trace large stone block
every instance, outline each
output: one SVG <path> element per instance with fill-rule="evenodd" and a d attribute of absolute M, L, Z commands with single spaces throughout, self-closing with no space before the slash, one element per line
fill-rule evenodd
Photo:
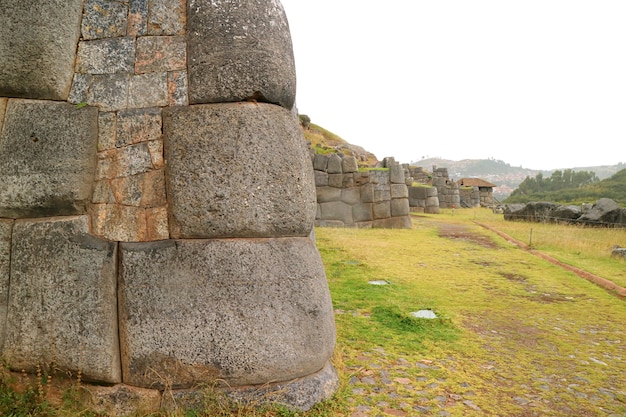
<path fill-rule="evenodd" d="M 401 165 L 395 164 L 390 167 L 390 182 L 393 184 L 405 184 L 405 178 L 404 171 Z"/>
<path fill-rule="evenodd" d="M 122 2 L 107 0 L 86 0 L 84 14 L 82 21 L 82 35 L 83 39 L 89 39 L 112 38 L 124 36 L 126 34 L 128 14 L 128 5 Z"/>
<path fill-rule="evenodd" d="M 373 207 L 374 219 L 382 219 L 391 217 L 391 208 L 390 201 L 382 201 L 384 202 L 379 202 L 375 203 Z"/>
<path fill-rule="evenodd" d="M 353 223 L 352 210 L 352 206 L 341 201 L 336 201 L 334 202 L 328 202 L 320 204 L 321 212 L 321 218 L 324 220 L 339 220 L 346 224 L 350 224 Z"/>
<path fill-rule="evenodd" d="M 14 99 L 8 102 L 4 126 L 0 138 L 0 217 L 19 218 L 82 214 L 86 212 L 86 205 L 91 199 L 96 161 L 98 133 L 98 112 L 96 108 L 87 107 L 79 109 L 67 103 Z"/>
<path fill-rule="evenodd" d="M 401 198 L 407 198 L 409 197 L 408 188 L 405 184 L 391 184 L 390 188 L 391 196 L 392 199 Z"/>
<path fill-rule="evenodd" d="M 391 200 L 391 213 L 392 217 L 404 216 L 408 216 L 410 211 L 409 202 L 408 198 L 400 198 Z"/>
<path fill-rule="evenodd" d="M 83 0 L 53 0 L 39 1 L 3 0 L 0 4 L 0 75 L 0 96 L 58 100 L 67 100 L 73 75 L 77 44 L 80 34 L 80 27 L 83 8 Z"/>
<path fill-rule="evenodd" d="M 170 217 L 171 236 L 176 238 L 263 237 L 308 236 L 314 224 L 316 198 L 312 164 L 298 122 L 292 113 L 278 106 L 261 103 L 229 103 L 186 107 L 172 107 L 164 110 L 164 128 L 166 168 L 166 179 Z"/>
<path fill-rule="evenodd" d="M 315 170 L 314 173 L 315 183 L 316 187 L 324 187 L 329 185 L 329 176 L 326 172 Z"/>
<path fill-rule="evenodd" d="M 358 165 L 356 157 L 352 156 L 347 156 L 343 158 L 342 163 L 342 171 L 345 173 L 353 173 L 358 171 Z"/>
<path fill-rule="evenodd" d="M 190 104 L 240 101 L 250 99 L 277 104 L 288 109 L 292 108 L 295 101 L 296 84 L 295 67 L 291 39 L 287 19 L 280 2 L 264 0 L 219 2 L 208 0 L 196 0 L 187 2 L 187 31 Z"/>
<path fill-rule="evenodd" d="M 366 203 L 371 203 L 375 201 L 374 196 L 374 187 L 376 187 L 372 184 L 365 184 L 360 187 L 361 193 L 361 202 Z"/>
<path fill-rule="evenodd" d="M 122 343 L 122 362 L 124 383 L 143 387 L 162 387 L 169 383 L 174 388 L 187 388 L 208 380 L 220 379 L 234 386 L 290 380 L 314 373 L 323 368 L 333 351 L 335 338 L 333 312 L 323 266 L 313 241 L 309 237 L 272 239 L 224 239 L 167 241 L 148 243 L 121 243 L 120 304 L 120 332 Z"/>
<path fill-rule="evenodd" d="M 0 219 L 0 350 L 4 342 L 6 325 L 6 316 L 7 310 L 9 289 L 11 245 L 11 237 L 13 224 L 13 220 Z"/>
<path fill-rule="evenodd" d="M 361 193 L 359 187 L 352 187 L 350 188 L 345 188 L 341 190 L 341 201 L 351 205 L 354 205 L 360 202 Z"/>
<path fill-rule="evenodd" d="M 117 320 L 117 300 L 116 296 L 117 280 L 117 244 L 98 239 L 88 234 L 88 216 L 79 216 L 62 219 L 18 220 L 13 227 L 11 259 L 11 283 L 8 307 L 6 336 L 2 355 L 12 369 L 34 372 L 38 365 L 53 363 L 61 369 L 73 372 L 81 372 L 85 380 L 113 383 L 121 383 L 121 372 Z"/>
<path fill-rule="evenodd" d="M 412 224 L 409 216 L 403 216 L 401 217 L 394 217 L 374 220 L 372 226 L 372 227 L 377 228 L 404 229 L 408 229 L 412 228 Z"/>
<path fill-rule="evenodd" d="M 342 159 L 339 155 L 335 154 L 331 154 L 328 158 L 327 167 L 327 173 L 330 174 L 341 174 L 343 173 L 342 168 L 343 164 Z"/>
<path fill-rule="evenodd" d="M 313 166 L 315 170 L 322 171 L 326 171 L 328 166 L 328 157 L 327 155 L 319 154 L 315 154 L 313 160 Z"/>
<path fill-rule="evenodd" d="M 317 202 L 322 203 L 341 200 L 342 190 L 338 188 L 332 187 L 317 187 L 316 190 L 317 198 Z"/>
<path fill-rule="evenodd" d="M 328 174 L 328 184 L 330 187 L 341 188 L 342 188 L 343 182 L 343 174 Z"/>
<path fill-rule="evenodd" d="M 354 222 L 364 222 L 373 220 L 373 203 L 360 203 L 352 207 L 353 214 L 353 218 Z"/>

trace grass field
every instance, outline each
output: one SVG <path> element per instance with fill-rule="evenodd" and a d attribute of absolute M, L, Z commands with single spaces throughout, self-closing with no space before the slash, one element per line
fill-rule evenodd
<path fill-rule="evenodd" d="M 230 405 L 185 415 L 190 416 L 238 415 L 310 417 L 333 416 L 359 417 L 374 416 L 626 416 L 626 301 L 563 269 L 532 255 L 473 222 L 478 220 L 527 243 L 532 229 L 532 247 L 610 280 L 626 284 L 624 261 L 610 258 L 610 246 L 626 242 L 625 230 L 579 229 L 575 227 L 506 222 L 488 210 L 468 209 L 434 215 L 414 216 L 412 230 L 318 228 L 315 235 L 324 262 L 334 305 L 338 339 L 334 360 L 342 385 L 333 399 L 304 414 L 281 409 L 253 410 Z M 413 318 L 412 311 L 432 310 L 438 319 Z M 60 410 L 57 414 L 22 414 L 27 415 L 92 415 Z M 0 407 L 10 396 L 4 391 L 0 393 Z M 369 281 L 385 281 L 390 285 L 373 285 Z"/>
<path fill-rule="evenodd" d="M 608 248 L 618 239 L 624 239 L 625 232 L 593 229 L 577 230 L 562 226 L 512 224 L 486 210 L 477 209 L 414 217 L 412 230 L 367 230 L 317 229 L 317 239 L 325 264 L 335 306 L 341 364 L 345 382 L 342 394 L 349 409 L 344 416 L 425 415 L 571 416 L 626 415 L 626 302 L 567 271 L 534 256 L 473 223 L 477 219 L 522 240 L 532 226 L 534 233 L 534 247 L 614 280 L 623 277 L 624 261 L 610 258 Z M 441 318 L 436 320 L 414 319 L 408 313 L 430 308 Z M 372 280 L 388 280 L 392 285 L 378 286 L 367 284 Z"/>

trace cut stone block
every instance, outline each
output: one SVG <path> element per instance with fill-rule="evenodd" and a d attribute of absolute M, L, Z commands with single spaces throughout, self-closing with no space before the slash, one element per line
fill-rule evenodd
<path fill-rule="evenodd" d="M 127 27 L 128 5 L 121 2 L 108 0 L 86 0 L 84 15 L 82 22 L 82 35 L 83 39 L 89 39 L 112 38 L 125 36 Z"/>
<path fill-rule="evenodd" d="M 17 220 L 13 227 L 11 262 L 11 285 L 8 308 L 6 337 L 2 353 L 11 368 L 18 371 L 23 370 L 34 373 L 38 365 L 53 363 L 60 369 L 76 373 L 80 370 L 85 380 L 109 383 L 121 383 L 116 294 L 117 280 L 117 244 L 96 238 L 88 234 L 88 216 L 80 216 L 61 219 L 29 220 Z"/>
<path fill-rule="evenodd" d="M 352 209 L 353 211 L 353 216 L 354 222 L 358 222 L 371 221 L 373 220 L 373 203 L 359 203 L 361 204 L 354 205 Z"/>
<path fill-rule="evenodd" d="M 83 7 L 83 0 L 53 0 L 39 1 L 3 0 L 0 4 L 0 75 L 0 96 L 58 100 L 67 100 L 73 76 L 77 44 L 80 34 L 80 29 Z"/>
<path fill-rule="evenodd" d="M 404 216 L 408 216 L 410 211 L 409 202 L 408 198 L 400 198 L 391 200 L 391 216 L 393 217 Z"/>
<path fill-rule="evenodd" d="M 328 186 L 338 188 L 342 188 L 343 180 L 343 174 L 328 174 Z"/>
<path fill-rule="evenodd" d="M 162 131 L 161 108 L 147 108 L 145 109 L 132 109 L 118 112 L 117 123 L 117 134 L 116 147 L 121 147 L 141 142 L 161 139 Z"/>
<path fill-rule="evenodd" d="M 371 227 L 378 228 L 401 229 L 411 229 L 412 225 L 411 220 L 409 216 L 403 216 L 401 217 L 393 217 L 375 220 L 374 220 Z"/>
<path fill-rule="evenodd" d="M 392 199 L 403 198 L 407 198 L 409 197 L 408 188 L 405 184 L 391 184 L 390 189 L 391 197 Z"/>
<path fill-rule="evenodd" d="M 322 369 L 332 354 L 335 340 L 333 312 L 323 265 L 313 241 L 309 237 L 272 239 L 249 239 L 174 240 L 146 243 L 122 243 L 119 296 L 123 378 L 125 383 L 142 387 L 163 387 L 166 380 L 172 388 L 189 388 L 199 383 L 221 379 L 231 386 L 262 384 L 274 381 L 286 381 L 312 374 Z"/>
<path fill-rule="evenodd" d="M 135 39 L 131 37 L 118 37 L 114 38 L 80 42 L 78 46 L 76 71 L 79 73 L 96 74 L 133 73 L 134 69 L 135 53 Z"/>
<path fill-rule="evenodd" d="M 353 173 L 358 171 L 358 165 L 356 157 L 352 156 L 347 156 L 343 158 L 342 163 L 342 169 L 344 173 Z"/>
<path fill-rule="evenodd" d="M 13 99 L 8 102 L 4 126 L 0 138 L 0 217 L 15 218 L 39 217 L 82 214 L 86 212 L 86 205 L 91 199 L 96 162 L 96 156 L 98 136 L 98 112 L 96 108 L 85 107 L 80 109 L 66 103 L 42 101 Z"/>
<path fill-rule="evenodd" d="M 80 101 L 86 101 L 89 105 L 99 107 L 101 112 L 116 111 L 128 108 L 130 76 L 129 74 L 98 74 L 90 76 L 87 84 L 88 90 L 86 93 L 86 99 Z"/>
<path fill-rule="evenodd" d="M 389 175 L 390 173 L 390 182 L 393 184 L 405 184 L 405 178 L 404 171 L 401 165 L 395 164 L 390 167 Z"/>
<path fill-rule="evenodd" d="M 353 223 L 352 211 L 352 207 L 348 204 L 341 201 L 336 201 L 334 202 L 328 202 L 320 204 L 321 212 L 321 218 L 324 220 L 339 220 L 347 224 Z"/>
<path fill-rule="evenodd" d="M 317 203 L 327 203 L 330 201 L 337 201 L 341 200 L 341 189 L 333 187 L 317 187 Z"/>
<path fill-rule="evenodd" d="M 187 29 L 189 84 L 190 104 L 242 101 L 248 99 L 277 104 L 288 109 L 292 108 L 295 102 L 296 78 L 291 38 L 287 18 L 279 1 L 240 1 L 227 6 L 222 2 L 207 0 L 196 0 L 187 2 Z"/>
<path fill-rule="evenodd" d="M 336 154 L 332 154 L 328 157 L 327 166 L 327 173 L 330 174 L 342 174 L 342 170 L 343 162 L 341 157 L 340 157 Z"/>
<path fill-rule="evenodd" d="M 184 106 L 189 104 L 188 93 L 188 88 L 187 71 L 173 71 L 167 73 L 167 78 L 168 100 L 170 106 Z"/>
<path fill-rule="evenodd" d="M 148 17 L 147 27 L 149 35 L 184 35 L 186 15 L 185 10 L 186 0 L 142 0 L 148 3 L 149 16 Z M 193 0 L 191 3 L 193 6 Z"/>
<path fill-rule="evenodd" d="M 6 316 L 7 310 L 9 289 L 11 245 L 11 237 L 13 224 L 13 220 L 0 219 L 0 350 L 4 342 L 6 327 Z"/>
<path fill-rule="evenodd" d="M 164 145 L 166 164 L 167 200 L 169 205 L 171 234 L 174 238 L 266 237 L 308 236 L 314 223 L 316 197 L 312 165 L 298 121 L 292 113 L 278 106 L 261 103 L 229 103 L 186 107 L 171 107 L 163 110 L 164 120 Z"/>
<path fill-rule="evenodd" d="M 360 188 L 356 187 L 352 187 L 350 188 L 343 188 L 341 191 L 341 200 L 346 203 L 352 205 L 356 205 L 354 204 L 360 203 Z"/>
<path fill-rule="evenodd" d="M 147 34 L 148 8 L 148 0 L 129 0 L 129 9 L 127 33 L 128 36 L 143 36 Z"/>
<path fill-rule="evenodd" d="M 116 204 L 93 204 L 90 211 L 93 230 L 96 235 L 113 241 L 136 242 L 143 242 L 148 240 L 148 227 L 146 221 L 146 211 L 144 208 L 127 206 Z"/>
<path fill-rule="evenodd" d="M 186 43 L 183 36 L 146 36 L 137 39 L 137 52 L 135 66 L 135 71 L 137 74 L 154 72 L 162 72 L 186 69 Z"/>
<path fill-rule="evenodd" d="M 139 108 L 167 106 L 169 102 L 168 93 L 167 72 L 160 73 L 150 73 L 131 76 L 129 84 L 128 101 L 128 106 L 132 108 Z"/>
<path fill-rule="evenodd" d="M 383 219 L 391 217 L 391 208 L 390 201 L 381 201 L 383 202 L 378 202 L 374 204 L 373 209 L 374 219 Z"/>

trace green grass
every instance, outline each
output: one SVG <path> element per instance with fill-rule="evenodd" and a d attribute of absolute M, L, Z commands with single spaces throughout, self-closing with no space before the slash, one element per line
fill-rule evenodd
<path fill-rule="evenodd" d="M 626 229 L 589 227 L 574 225 L 565 225 L 519 222 L 504 221 L 502 215 L 496 215 L 484 209 L 476 212 L 469 210 L 460 216 L 472 215 L 476 220 L 495 228 L 518 240 L 530 245 L 535 249 L 546 253 L 563 262 L 577 267 L 614 282 L 622 287 L 626 287 L 626 260 L 622 258 L 611 258 L 611 252 L 614 245 L 626 246 Z"/>
<path fill-rule="evenodd" d="M 452 416 L 569 416 L 626 415 L 626 301 L 507 242 L 494 233 L 475 224 L 474 220 L 486 223 L 523 241 L 532 226 L 536 247 L 564 260 L 572 260 L 601 276 L 614 279 L 624 267 L 623 261 L 609 258 L 603 249 L 621 235 L 598 229 L 576 230 L 566 226 L 510 223 L 484 209 L 442 210 L 442 214 L 414 216 L 412 230 L 316 228 L 317 243 L 324 263 L 335 310 L 337 341 L 334 363 L 341 377 L 341 387 L 333 399 L 304 414 L 279 408 L 252 409 L 229 403 L 219 396 L 213 398 L 213 408 L 171 416 L 294 416 L 309 417 L 351 416 L 358 410 L 366 408 L 368 415 L 420 415 L 417 406 L 432 416 L 444 411 Z M 35 384 L 30 391 L 17 392 L 0 383 L 0 404 L 15 404 L 22 416 L 86 416 L 71 398 L 66 406 L 52 408 L 42 402 Z M 422 309 L 432 309 L 440 318 L 433 320 L 413 318 L 410 313 Z M 370 285 L 373 280 L 387 280 L 391 285 Z"/>
<path fill-rule="evenodd" d="M 524 415 L 525 409 L 513 399 L 527 399 L 539 415 L 598 415 L 600 408 L 626 414 L 624 401 L 602 397 L 599 389 L 612 389 L 616 398 L 623 398 L 621 387 L 626 386 L 623 327 L 626 320 L 625 302 L 588 282 L 516 247 L 472 222 L 476 217 L 486 221 L 489 212 L 458 209 L 441 214 L 415 217 L 413 230 L 366 230 L 320 229 L 316 231 L 335 305 L 339 344 L 346 380 L 368 376 L 380 379 L 384 368 L 391 375 L 413 380 L 412 389 L 403 393 L 414 400 L 408 401 L 400 390 L 382 384 L 384 395 L 359 382 L 353 383 L 352 390 L 366 390 L 369 395 L 351 395 L 353 409 L 365 405 L 385 416 L 383 404 L 410 415 L 415 405 L 429 406 L 432 411 L 443 407 L 433 397 L 457 398 L 463 394 L 462 385 L 471 387 L 473 404 L 482 410 L 476 413 L 461 402 L 444 407 L 452 415 Z M 489 248 L 466 238 L 453 239 L 438 237 L 442 226 L 462 227 L 471 235 L 493 240 Z M 410 319 L 409 312 L 424 308 L 433 309 L 442 319 L 431 322 Z M 435 371 L 403 364 L 421 362 L 438 364 Z M 391 286 L 370 286 L 368 280 L 390 280 Z M 415 395 L 434 385 L 428 396 Z M 544 391 L 546 378 L 551 382 L 550 391 Z M 390 399 L 391 394 L 400 395 L 400 400 Z M 577 377 L 587 382 L 579 386 Z"/>

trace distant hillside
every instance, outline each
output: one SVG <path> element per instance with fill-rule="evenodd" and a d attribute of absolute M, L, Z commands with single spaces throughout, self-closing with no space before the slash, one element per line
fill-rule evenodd
<path fill-rule="evenodd" d="M 556 170 L 536 170 L 512 166 L 504 161 L 492 159 L 469 159 L 458 161 L 436 158 L 429 158 L 410 163 L 411 165 L 423 167 L 426 171 L 432 171 L 433 166 L 440 168 L 447 168 L 450 178 L 456 180 L 467 177 L 478 177 L 497 185 L 494 194 L 497 198 L 502 199 L 511 194 L 526 177 L 534 177 L 540 173 L 548 177 Z M 621 164 L 610 166 L 582 167 L 568 168 L 574 171 L 591 171 L 595 173 L 599 179 L 604 179 L 610 177 L 619 171 L 626 168 L 626 164 Z"/>
<path fill-rule="evenodd" d="M 583 183 L 578 186 L 572 186 L 573 184 L 566 181 L 554 181 L 553 177 L 562 178 L 560 177 L 572 179 L 576 175 L 569 175 L 566 170 L 563 174 L 559 172 L 551 178 L 532 178 L 523 182 L 518 189 L 505 200 L 505 203 L 526 203 L 536 201 L 544 201 L 563 204 L 579 204 L 585 202 L 594 202 L 602 198 L 610 198 L 622 205 L 626 205 L 626 168 L 612 176 L 599 181 L 594 181 L 590 183 Z M 581 173 L 579 177 L 583 178 L 585 174 Z"/>

